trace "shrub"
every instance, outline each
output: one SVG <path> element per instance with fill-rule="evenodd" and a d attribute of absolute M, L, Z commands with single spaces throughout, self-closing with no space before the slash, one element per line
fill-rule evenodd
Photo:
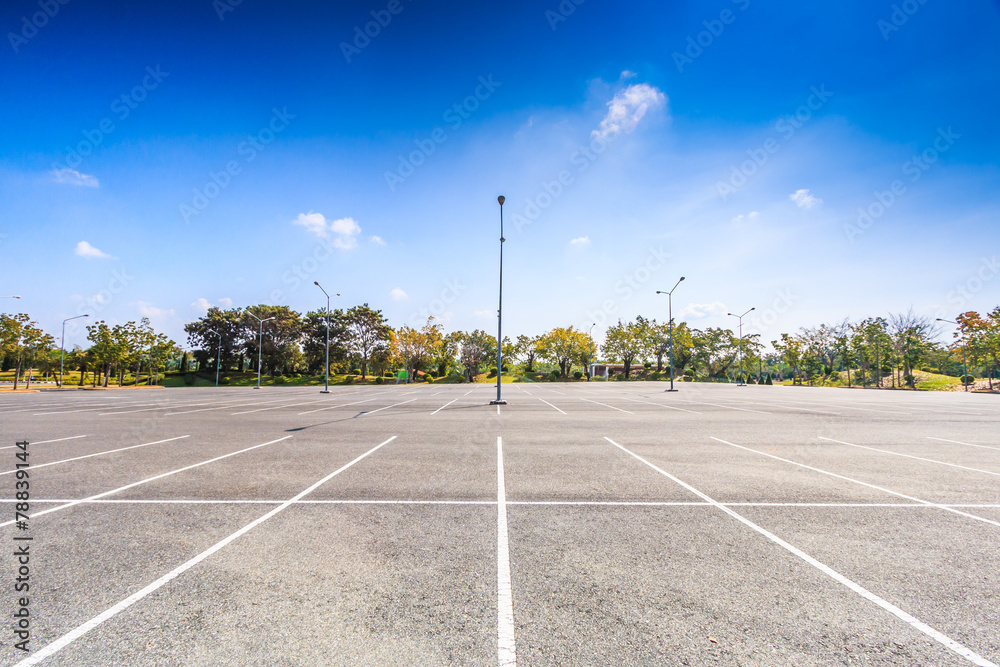
<path fill-rule="evenodd" d="M 648 370 L 652 368 L 652 362 L 645 362 L 643 365 L 644 369 Z"/>
<path fill-rule="evenodd" d="M 584 374 L 580 371 L 576 371 L 573 373 L 573 377 L 578 380 L 582 379 L 582 378 Z"/>
<path fill-rule="evenodd" d="M 496 377 L 496 370 L 494 367 L 492 370 L 491 368 L 487 376 L 488 378 L 492 378 Z"/>
<path fill-rule="evenodd" d="M 552 381 L 554 381 L 558 380 L 560 376 L 560 372 L 557 370 L 552 370 L 550 374 Z"/>
<path fill-rule="evenodd" d="M 283 385 L 286 383 L 286 379 L 284 376 L 280 375 L 275 375 L 277 376 L 273 379 L 272 383 L 276 385 Z"/>
<path fill-rule="evenodd" d="M 186 373 L 184 376 L 184 384 L 187 386 L 194 386 L 196 379 L 195 373 Z"/>
<path fill-rule="evenodd" d="M 502 368 L 502 372 L 509 372 L 510 368 L 509 365 L 503 365 Z"/>
<path fill-rule="evenodd" d="M 971 384 L 975 382 L 975 377 L 971 375 L 966 375 L 959 378 L 959 382 L 963 384 Z"/>
<path fill-rule="evenodd" d="M 228 385 L 232 383 L 231 377 L 227 376 L 223 376 L 220 380 L 220 384 L 223 385 Z"/>
<path fill-rule="evenodd" d="M 683 375 L 693 377 L 691 378 L 696 377 L 696 373 L 694 369 L 689 368 L 683 372 Z"/>
<path fill-rule="evenodd" d="M 355 376 L 349 375 L 345 377 L 344 384 L 352 384 Z"/>
<path fill-rule="evenodd" d="M 350 370 L 350 374 L 356 375 L 360 375 L 361 372 L 359 368 L 353 368 Z"/>
<path fill-rule="evenodd" d="M 766 381 L 763 383 L 768 386 L 772 386 L 773 384 L 772 378 L 770 374 L 769 373 L 766 377 Z"/>
<path fill-rule="evenodd" d="M 383 384 L 384 380 L 384 378 L 380 376 L 378 378 L 377 376 L 374 383 L 378 385 Z"/>
<path fill-rule="evenodd" d="M 660 380 L 662 376 L 661 372 L 658 371 L 654 371 L 649 377 L 653 380 Z"/>
<path fill-rule="evenodd" d="M 425 374 L 423 378 L 426 382 L 431 383 L 432 383 L 434 379 L 432 375 L 430 374 Z"/>

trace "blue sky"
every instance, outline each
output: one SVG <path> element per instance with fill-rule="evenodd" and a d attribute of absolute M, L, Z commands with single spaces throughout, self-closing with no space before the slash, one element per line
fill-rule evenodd
<path fill-rule="evenodd" d="M 505 195 L 504 332 L 536 334 L 556 326 L 590 327 L 642 315 L 666 319 L 666 298 L 654 294 L 687 276 L 675 294 L 674 313 L 697 327 L 733 325 L 726 312 L 758 308 L 745 323 L 769 340 L 801 326 L 908 310 L 941 318 L 1000 305 L 1000 134 L 995 130 L 1000 79 L 1000 2 L 850 2 L 819 6 L 746 0 L 678 3 L 548 2 L 535 3 L 305 2 L 210 0 L 129 6 L 80 0 L 14 1 L 1 9 L 0 249 L 5 260 L 0 294 L 21 294 L 16 305 L 57 335 L 61 319 L 83 313 L 115 322 L 149 316 L 157 328 L 186 344 L 182 326 L 211 305 L 281 303 L 305 312 L 326 303 L 313 280 L 342 295 L 333 305 L 370 304 L 383 310 L 393 326 L 418 323 L 433 313 L 450 329 L 495 328 L 499 194 Z M 70 329 L 67 343 L 84 343 L 84 332 Z"/>

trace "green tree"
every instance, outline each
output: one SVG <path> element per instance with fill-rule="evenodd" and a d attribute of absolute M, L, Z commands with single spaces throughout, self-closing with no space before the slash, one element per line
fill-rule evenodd
<path fill-rule="evenodd" d="M 525 335 L 518 335 L 514 348 L 515 354 L 514 358 L 522 360 L 525 364 L 525 371 L 531 374 L 534 370 L 534 364 L 536 359 L 539 355 L 539 336 L 530 337 Z"/>
<path fill-rule="evenodd" d="M 577 330 L 572 326 L 567 328 L 557 327 L 539 337 L 537 344 L 538 355 L 545 360 L 560 366 L 560 377 L 566 377 L 571 370 L 574 362 L 581 362 L 592 354 L 591 349 L 592 342 L 589 335 Z"/>
<path fill-rule="evenodd" d="M 347 311 L 346 316 L 348 327 L 348 344 L 350 351 L 358 356 L 361 362 L 362 379 L 366 379 L 368 366 L 373 355 L 380 351 L 388 348 L 390 329 L 380 310 L 371 309 L 366 302 L 364 305 L 353 307 Z"/>
<path fill-rule="evenodd" d="M 472 382 L 475 376 L 479 374 L 480 365 L 495 357 L 497 345 L 496 338 L 479 329 L 461 335 L 460 350 L 460 358 L 465 370 L 467 381 Z"/>

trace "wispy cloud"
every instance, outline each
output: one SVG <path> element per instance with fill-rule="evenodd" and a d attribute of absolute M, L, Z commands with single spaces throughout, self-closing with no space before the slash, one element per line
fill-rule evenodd
<path fill-rule="evenodd" d="M 150 302 L 138 301 L 135 304 L 142 315 L 146 317 L 160 317 L 174 315 L 175 310 L 169 309 L 164 309 L 153 306 Z"/>
<path fill-rule="evenodd" d="M 74 253 L 78 256 L 94 259 L 105 259 L 112 258 L 112 256 L 96 248 L 86 241 L 81 241 L 76 245 Z"/>
<path fill-rule="evenodd" d="M 749 220 L 756 219 L 759 215 L 758 211 L 753 211 L 745 215 L 740 214 L 733 218 L 731 222 L 737 223 L 741 222 L 745 220 Z"/>
<path fill-rule="evenodd" d="M 206 314 L 213 305 L 210 301 L 203 297 L 190 304 L 193 310 L 203 315 Z M 232 306 L 232 299 L 227 297 L 218 299 L 217 303 L 222 306 L 228 308 Z"/>
<path fill-rule="evenodd" d="M 301 213 L 292 223 L 306 228 L 308 232 L 318 237 L 325 238 L 332 234 L 334 238 L 333 245 L 341 249 L 350 249 L 357 246 L 357 236 L 361 233 L 361 228 L 354 219 L 349 217 L 328 221 L 323 214 L 310 211 L 309 213 Z"/>
<path fill-rule="evenodd" d="M 575 238 L 570 241 L 570 245 L 576 246 L 578 247 L 582 246 L 586 246 L 590 244 L 590 240 L 588 236 L 584 236 Z"/>
<path fill-rule="evenodd" d="M 725 314 L 727 311 L 726 305 L 718 301 L 705 304 L 691 303 L 684 307 L 678 315 L 679 318 L 700 319 L 717 314 Z"/>
<path fill-rule="evenodd" d="M 496 311 L 491 309 L 487 309 L 485 310 L 479 310 L 472 312 L 476 317 L 485 318 L 491 318 L 496 316 Z"/>
<path fill-rule="evenodd" d="M 810 193 L 809 189 L 799 189 L 788 197 L 801 208 L 809 209 L 822 203 L 822 199 L 816 197 Z"/>
<path fill-rule="evenodd" d="M 70 168 L 56 169 L 49 172 L 52 177 L 53 182 L 61 184 L 98 188 L 100 183 L 95 176 L 85 174 Z"/>
<path fill-rule="evenodd" d="M 397 287 L 391 290 L 390 295 L 393 300 L 404 300 L 408 298 L 408 296 L 405 291 Z"/>
<path fill-rule="evenodd" d="M 374 235 L 370 237 L 370 241 L 378 245 L 386 245 L 386 243 L 384 239 L 377 235 Z"/>
<path fill-rule="evenodd" d="M 622 132 L 627 134 L 632 132 L 650 108 L 654 108 L 664 105 L 667 99 L 664 93 L 656 87 L 643 83 L 630 85 L 623 90 L 618 92 L 608 104 L 608 112 L 596 130 L 592 131 L 592 137 L 604 139 Z"/>

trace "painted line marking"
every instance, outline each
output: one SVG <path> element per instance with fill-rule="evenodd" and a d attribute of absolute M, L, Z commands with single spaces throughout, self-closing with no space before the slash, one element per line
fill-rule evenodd
<path fill-rule="evenodd" d="M 227 454 L 161 474 L 86 498 L 81 501 L 75 501 L 30 515 L 31 519 L 39 516 L 71 507 L 86 501 L 96 500 L 137 486 L 211 463 L 243 453 L 286 440 L 293 436 L 289 435 L 272 441 Z M 0 528 L 13 524 L 14 520 L 0 523 Z"/>
<path fill-rule="evenodd" d="M 659 407 L 696 414 L 702 414 L 701 412 L 680 408 L 659 403 L 648 401 L 644 401 L 636 399 L 624 399 L 632 402 L 653 405 Z"/>
<path fill-rule="evenodd" d="M 341 407 L 374 401 L 377 399 L 373 397 L 365 400 L 335 405 L 308 411 L 297 413 L 296 417 L 297 416 L 305 415 L 327 410 L 334 409 Z"/>
<path fill-rule="evenodd" d="M 497 436 L 497 568 L 498 614 L 498 666 L 503 667 L 516 667 L 516 651 L 514 627 L 513 605 L 509 551 L 502 438 Z"/>
<path fill-rule="evenodd" d="M 55 442 L 59 442 L 63 441 L 70 440 L 87 437 L 87 435 L 77 435 L 79 436 L 74 436 L 56 439 L 40 441 L 36 442 L 29 442 L 32 446 L 41 444 L 45 444 Z M 0 447 L 0 450 L 8 449 L 16 447 L 16 446 L 8 446 Z"/>
<path fill-rule="evenodd" d="M 554 405 L 543 399 L 539 398 L 537 399 L 539 400 L 547 405 L 548 405 L 559 412 L 565 415 L 568 414 L 563 411 Z"/>
<path fill-rule="evenodd" d="M 178 437 L 114 449 L 75 457 L 47 463 L 35 464 L 31 465 L 31 469 L 35 469 L 48 466 L 85 459 L 102 455 L 124 451 L 163 443 L 191 437 L 188 435 L 178 436 Z M 14 474 L 17 470 L 0 472 L 0 476 L 10 474 Z"/>
<path fill-rule="evenodd" d="M 615 410 L 634 415 L 634 413 L 620 408 L 596 401 L 590 400 L 591 399 L 580 398 L 580 400 L 589 402 L 604 406 Z"/>
<path fill-rule="evenodd" d="M 1000 448 L 981 445 L 940 438 L 932 437 L 928 436 L 928 439 L 951 443 L 958 444 L 980 448 L 982 448 L 1000 451 Z"/>
<path fill-rule="evenodd" d="M 164 416 L 170 416 L 208 411 L 226 409 L 230 409 L 233 407 L 243 407 L 257 405 L 266 405 L 266 404 L 279 402 L 286 399 L 271 399 L 273 400 L 258 401 L 247 403 L 241 403 L 220 405 L 215 407 L 202 408 L 177 412 L 169 412 L 164 414 Z"/>
<path fill-rule="evenodd" d="M 458 399 L 456 398 L 437 409 L 431 413 L 431 415 L 435 415 L 436 414 L 453 403 L 455 403 Z"/>
<path fill-rule="evenodd" d="M 894 455 L 908 458 L 947 466 L 991 475 L 1000 476 L 1000 472 L 989 471 L 951 463 L 916 456 L 873 447 L 846 442 L 820 436 L 818 439 L 836 443 Z"/>
<path fill-rule="evenodd" d="M 412 402 L 418 399 L 414 398 L 405 401 L 390 405 L 379 408 L 366 412 L 360 412 L 361 416 L 366 416 L 387 409 Z M 407 393 L 413 393 L 412 391 Z"/>
<path fill-rule="evenodd" d="M 898 607 L 851 580 L 767 530 L 667 472 L 605 436 L 606 440 L 623 451 L 704 500 L 743 524 L 848 588 L 896 617 L 967 660 L 981 667 L 999 667 L 994 663 L 989 661 Z"/>
<path fill-rule="evenodd" d="M 20 666 L 34 665 L 56 653 L 77 639 L 161 587 L 259 525 L 265 522 L 326 482 L 393 440 L 395 435 L 312 485 L 292 498 L 230 535 L 160 578 L 44 647 L 28 658 L 16 664 Z"/>
<path fill-rule="evenodd" d="M 930 502 L 882 487 L 824 470 L 788 459 L 740 445 L 735 444 L 710 435 L 710 439 L 730 446 L 794 465 L 836 478 L 854 483 L 931 507 L 942 509 L 972 519 L 1000 527 L 1000 522 L 995 521 L 957 510 L 948 505 Z"/>
<path fill-rule="evenodd" d="M 248 411 L 244 411 L 230 414 L 233 416 L 254 413 L 262 411 L 272 410 L 303 405 L 321 402 L 326 399 L 315 400 L 281 405 L 264 408 L 260 408 Z"/>
<path fill-rule="evenodd" d="M 516 383 L 512 383 L 514 387 L 515 387 L 522 391 L 530 396 L 534 395 L 521 387 Z"/>
<path fill-rule="evenodd" d="M 842 413 L 807 408 L 803 408 L 777 403 L 758 401 L 747 401 L 748 403 L 767 406 L 768 407 L 775 407 L 821 414 L 840 415 Z"/>

